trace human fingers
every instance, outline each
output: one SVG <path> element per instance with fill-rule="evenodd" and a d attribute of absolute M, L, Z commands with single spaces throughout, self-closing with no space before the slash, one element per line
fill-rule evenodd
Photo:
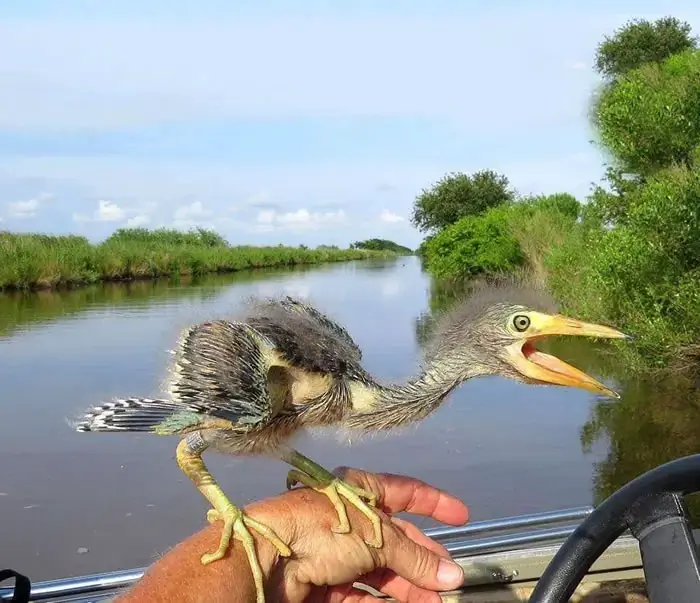
<path fill-rule="evenodd" d="M 387 513 L 407 512 L 431 517 L 438 521 L 452 525 L 462 525 L 469 519 L 469 512 L 467 506 L 457 498 L 418 479 L 406 476 L 386 473 L 376 474 L 352 468 L 340 467 L 333 471 L 345 480 L 373 493 L 377 496 L 377 504 Z"/>
<path fill-rule="evenodd" d="M 464 575 L 461 566 L 449 558 L 444 557 L 412 540 L 396 525 L 393 530 L 387 530 L 385 545 L 374 552 L 379 562 L 379 567 L 388 568 L 411 583 L 421 588 L 435 591 L 455 589 L 463 583 Z"/>
<path fill-rule="evenodd" d="M 450 558 L 451 556 L 445 547 L 428 536 L 425 533 L 412 523 L 397 517 L 391 516 L 390 518 L 392 522 L 404 532 L 404 534 L 418 544 L 427 548 L 437 554 L 443 557 Z"/>

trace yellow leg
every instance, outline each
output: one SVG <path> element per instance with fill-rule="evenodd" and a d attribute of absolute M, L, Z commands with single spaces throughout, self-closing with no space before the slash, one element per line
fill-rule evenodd
<path fill-rule="evenodd" d="M 271 528 L 247 516 L 237 507 L 230 502 L 206 467 L 201 455 L 207 446 L 199 432 L 193 432 L 181 441 L 177 448 L 176 458 L 181 470 L 191 479 L 213 507 L 207 514 L 207 519 L 210 524 L 222 519 L 224 523 L 218 548 L 213 552 L 202 555 L 201 562 L 205 565 L 223 558 L 234 536 L 242 542 L 250 564 L 257 590 L 257 603 L 265 603 L 263 575 L 249 528 L 253 529 L 274 545 L 282 556 L 287 557 L 291 555 L 291 550 L 275 533 Z"/>
<path fill-rule="evenodd" d="M 301 483 L 327 496 L 338 513 L 339 525 L 332 530 L 337 533 L 349 533 L 350 525 L 345 504 L 341 499 L 341 495 L 367 517 L 373 526 L 374 534 L 374 539 L 365 541 L 369 546 L 380 548 L 383 544 L 383 539 L 381 519 L 372 507 L 376 507 L 377 499 L 376 495 L 363 489 L 347 483 L 334 475 L 316 463 L 296 451 L 292 450 L 284 454 L 283 459 L 296 468 L 289 471 L 287 478 L 287 488 L 291 489 L 296 483 Z"/>

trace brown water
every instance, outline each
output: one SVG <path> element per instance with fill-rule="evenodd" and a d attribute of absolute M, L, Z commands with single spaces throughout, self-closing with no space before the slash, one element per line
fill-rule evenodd
<path fill-rule="evenodd" d="M 420 356 L 419 334 L 431 307 L 442 304 L 415 257 L 394 261 L 346 263 L 296 270 L 254 272 L 177 284 L 164 281 L 90 287 L 71 292 L 0 297 L 0 565 L 27 573 L 36 580 L 143 566 L 204 524 L 207 503 L 177 468 L 173 455 L 177 440 L 148 435 L 76 434 L 65 422 L 91 404 L 118 395 L 157 395 L 174 340 L 185 325 L 230 312 L 246 296 L 283 293 L 310 298 L 346 325 L 364 351 L 366 367 L 382 379 L 395 380 L 412 375 Z M 470 506 L 474 520 L 594 503 L 638 474 L 665 460 L 700 450 L 698 404 L 672 387 L 654 393 L 623 381 L 624 394 L 620 403 L 601 402 L 586 392 L 570 389 L 526 386 L 496 377 L 475 380 L 460 387 L 437 413 L 412 429 L 345 447 L 332 437 L 301 439 L 300 450 L 330 468 L 342 464 L 413 475 L 460 495 Z M 234 501 L 240 504 L 282 491 L 288 466 L 272 460 L 228 458 L 211 454 L 206 457 L 211 470 Z M 611 383 L 616 375 L 597 343 L 567 341 L 557 344 L 556 353 Z"/>

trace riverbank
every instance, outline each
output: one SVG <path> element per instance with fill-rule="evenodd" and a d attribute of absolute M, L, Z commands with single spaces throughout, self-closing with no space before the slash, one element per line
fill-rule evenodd
<path fill-rule="evenodd" d="M 0 233 L 0 291 L 49 289 L 79 286 L 99 282 L 112 282 L 234 272 L 253 269 L 395 257 L 393 252 L 320 246 L 316 248 L 277 246 L 272 247 L 232 246 L 215 233 L 202 230 L 189 233 L 179 233 L 175 231 L 148 231 L 144 229 L 120 230 L 102 243 L 92 245 L 85 237 L 30 234 Z"/>
<path fill-rule="evenodd" d="M 608 37 L 596 50 L 597 71 L 604 67 L 606 82 L 590 98 L 589 121 L 609 159 L 601 182 L 592 186 L 583 203 L 565 192 L 541 197 L 521 196 L 508 189 L 506 176 L 451 174 L 415 199 L 413 222 L 429 226 L 419 252 L 427 269 L 436 279 L 464 278 L 525 272 L 550 290 L 561 306 L 561 311 L 584 320 L 609 324 L 633 336 L 634 340 L 610 344 L 629 374 L 657 379 L 682 373 L 692 380 L 700 379 L 700 211 L 700 127 L 688 119 L 700 105 L 700 51 L 697 38 L 690 38 L 690 25 L 671 18 L 654 21 L 631 21 Z"/>

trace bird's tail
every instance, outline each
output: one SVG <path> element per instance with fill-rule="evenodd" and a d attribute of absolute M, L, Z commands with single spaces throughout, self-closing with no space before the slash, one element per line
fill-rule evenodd
<path fill-rule="evenodd" d="M 170 400 L 145 398 L 121 398 L 90 408 L 73 424 L 77 432 L 155 432 L 156 428 L 172 421 L 175 415 L 181 415 L 184 409 L 182 405 Z"/>

